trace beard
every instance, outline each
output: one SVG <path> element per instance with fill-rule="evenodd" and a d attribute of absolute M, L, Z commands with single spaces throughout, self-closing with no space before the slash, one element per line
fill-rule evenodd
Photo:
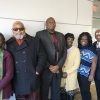
<path fill-rule="evenodd" d="M 13 36 L 17 39 L 23 39 L 25 35 L 25 33 L 20 34 L 18 33 L 13 33 Z"/>

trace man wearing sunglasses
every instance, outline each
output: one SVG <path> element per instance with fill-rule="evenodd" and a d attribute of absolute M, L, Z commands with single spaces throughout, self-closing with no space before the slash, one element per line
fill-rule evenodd
<path fill-rule="evenodd" d="M 16 98 L 16 100 L 39 100 L 39 75 L 41 72 L 43 68 L 45 61 L 45 56 L 40 43 L 38 39 L 32 37 L 25 32 L 25 28 L 23 23 L 19 21 L 15 21 L 12 27 L 13 37 L 10 38 L 7 42 L 7 47 L 9 51 L 10 51 L 12 55 L 14 60 L 15 70 L 13 82 L 13 90 L 15 94 Z"/>

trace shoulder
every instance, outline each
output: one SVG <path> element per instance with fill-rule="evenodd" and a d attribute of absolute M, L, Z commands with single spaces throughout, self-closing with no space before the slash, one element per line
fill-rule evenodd
<path fill-rule="evenodd" d="M 34 45 L 32 44 L 36 45 L 36 47 L 40 44 L 39 40 L 40 41 L 38 37 L 34 37 L 30 36 L 31 37 L 27 37 L 27 41 L 29 45 Z"/>
<path fill-rule="evenodd" d="M 46 30 L 42 30 L 35 33 L 38 34 L 42 34 L 48 31 Z"/>
<path fill-rule="evenodd" d="M 95 45 L 96 45 L 97 41 L 96 41 L 92 44 Z"/>
<path fill-rule="evenodd" d="M 79 48 L 74 46 L 73 47 L 73 51 L 77 53 L 80 52 Z"/>
<path fill-rule="evenodd" d="M 92 51 L 96 50 L 94 49 L 96 48 L 92 45 L 88 48 Z"/>
<path fill-rule="evenodd" d="M 56 33 L 62 36 L 64 36 L 64 34 L 60 32 L 56 31 L 55 30 Z"/>
<path fill-rule="evenodd" d="M 26 34 L 25 41 L 30 45 L 31 42 L 33 44 L 35 40 L 35 37 L 31 36 L 28 34 Z"/>
<path fill-rule="evenodd" d="M 34 37 L 26 33 L 26 39 L 33 39 Z"/>
<path fill-rule="evenodd" d="M 73 46 L 73 49 L 77 51 L 79 51 L 79 48 L 75 46 Z"/>
<path fill-rule="evenodd" d="M 7 57 L 11 57 L 11 56 L 10 52 L 6 49 L 4 49 L 4 57 L 6 58 Z"/>
<path fill-rule="evenodd" d="M 91 49 L 91 51 L 95 54 L 96 54 L 96 50 L 94 46 L 92 44 Z"/>
<path fill-rule="evenodd" d="M 38 44 L 40 40 L 38 39 L 40 38 L 34 37 L 35 44 L 36 42 Z"/>
<path fill-rule="evenodd" d="M 97 54 L 96 50 L 93 45 L 89 46 L 88 48 L 84 49 L 84 53 L 88 54 L 95 55 Z"/>
<path fill-rule="evenodd" d="M 44 35 L 45 37 L 48 32 L 47 30 L 40 30 L 42 31 L 38 31 L 36 34 L 36 38 L 37 36 L 39 39 L 44 37 Z"/>
<path fill-rule="evenodd" d="M 59 37 L 64 41 L 65 41 L 64 34 L 60 32 L 56 31 L 55 31 L 58 37 Z"/>
<path fill-rule="evenodd" d="M 96 40 L 93 44 L 94 48 L 96 48 L 97 41 Z"/>
<path fill-rule="evenodd" d="M 6 41 L 7 46 L 8 45 L 12 43 L 14 43 L 12 42 L 16 40 L 12 37 L 10 39 Z"/>

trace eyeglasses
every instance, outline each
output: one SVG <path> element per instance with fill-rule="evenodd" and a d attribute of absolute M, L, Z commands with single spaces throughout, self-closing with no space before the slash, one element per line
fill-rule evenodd
<path fill-rule="evenodd" d="M 99 35 L 100 35 L 100 32 L 98 32 L 94 34 Z"/>
<path fill-rule="evenodd" d="M 22 31 L 26 28 L 14 28 L 11 30 L 16 31 L 20 30 L 18 31 Z"/>

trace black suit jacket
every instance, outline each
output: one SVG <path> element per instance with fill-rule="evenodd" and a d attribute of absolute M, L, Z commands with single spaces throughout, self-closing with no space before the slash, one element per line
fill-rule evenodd
<path fill-rule="evenodd" d="M 93 45 L 95 48 L 97 52 L 97 57 L 98 57 L 97 61 L 97 65 L 95 73 L 95 79 L 100 80 L 100 48 L 96 48 L 97 42 L 97 41 L 93 43 Z"/>
<path fill-rule="evenodd" d="M 45 67 L 46 69 L 50 69 L 49 68 L 50 65 L 54 65 L 57 64 L 61 69 L 65 61 L 66 55 L 66 50 L 67 52 L 66 48 L 64 36 L 62 33 L 55 31 L 56 34 L 59 42 L 59 49 L 58 58 L 58 62 L 55 61 L 56 58 L 55 57 L 56 50 L 53 43 L 52 42 L 50 34 L 47 30 L 44 30 L 40 31 L 36 33 L 36 37 L 38 37 L 43 46 L 47 56 L 47 63 Z"/>

